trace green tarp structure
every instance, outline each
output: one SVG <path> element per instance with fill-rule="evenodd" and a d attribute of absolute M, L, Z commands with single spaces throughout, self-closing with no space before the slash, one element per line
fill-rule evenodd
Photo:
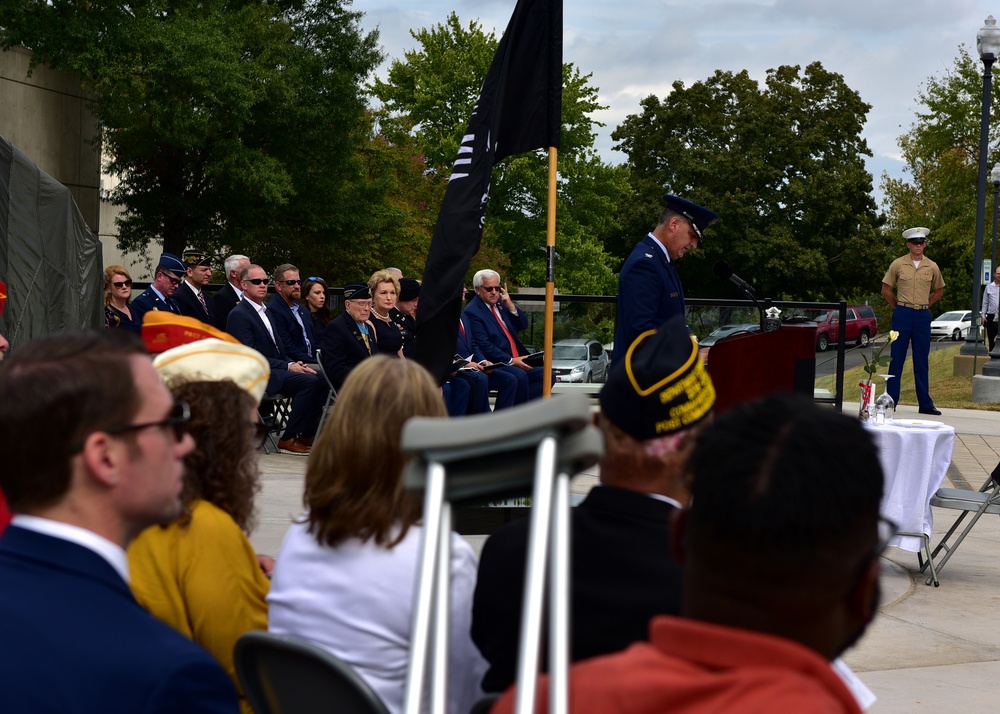
<path fill-rule="evenodd" d="M 35 338 L 51 333 L 103 327 L 103 261 L 101 243 L 87 225 L 68 188 L 44 172 L 5 138 L 0 137 L 0 276 L 8 286 L 8 298 L 0 324 L 0 331 L 10 342 L 13 350 Z"/>

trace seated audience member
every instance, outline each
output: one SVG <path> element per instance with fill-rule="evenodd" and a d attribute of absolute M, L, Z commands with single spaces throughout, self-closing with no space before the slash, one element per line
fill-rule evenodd
<path fill-rule="evenodd" d="M 185 469 L 181 516 L 172 522 L 145 529 L 128 548 L 132 590 L 139 602 L 159 619 L 207 649 L 225 669 L 240 692 L 243 712 L 253 714 L 242 694 L 233 663 L 233 649 L 238 638 L 247 631 L 267 629 L 266 595 L 270 584 L 247 537 L 254 524 L 254 497 L 260 488 L 256 450 L 263 436 L 256 411 L 270 371 L 266 360 L 253 349 L 208 338 L 169 350 L 156 357 L 154 365 L 168 384 L 175 400 L 189 404 L 191 418 L 186 427 L 195 440 L 195 448 L 184 457 Z"/>
<path fill-rule="evenodd" d="M 328 287 L 323 279 L 318 277 L 308 277 L 302 289 L 302 299 L 301 304 L 307 309 L 312 321 L 317 347 L 322 333 L 331 320 L 331 312 L 327 300 Z"/>
<path fill-rule="evenodd" d="M 301 292 L 301 281 L 298 270 L 293 264 L 281 264 L 274 270 L 274 278 L 276 293 L 267 303 L 268 313 L 280 344 L 289 357 L 305 364 L 316 365 L 315 350 L 318 346 L 311 319 L 300 304 Z"/>
<path fill-rule="evenodd" d="M 331 321 L 324 332 L 320 341 L 321 355 L 324 369 L 335 389 L 339 391 L 349 373 L 364 360 L 379 352 L 379 347 L 374 326 L 370 318 L 372 302 L 368 286 L 362 283 L 348 283 L 344 290 L 344 311 Z"/>
<path fill-rule="evenodd" d="M 496 390 L 497 395 L 493 406 L 494 410 L 512 407 L 517 396 L 518 380 L 514 374 L 502 369 L 488 369 L 493 363 L 488 360 L 479 348 L 472 333 L 471 322 L 463 312 L 459 319 L 459 331 L 456 342 L 456 354 L 464 359 L 471 356 L 472 360 L 468 370 L 459 373 L 470 382 L 471 391 L 470 398 L 470 414 L 489 411 L 488 394 L 490 390 Z M 466 290 L 463 286 L 462 299 L 465 300 Z M 482 396 L 484 380 L 486 395 Z"/>
<path fill-rule="evenodd" d="M 570 669 L 570 695 L 574 711 L 607 713 L 624 712 L 861 712 L 855 698 L 829 664 L 859 639 L 878 610 L 880 555 L 896 527 L 878 516 L 884 482 L 875 445 L 860 422 L 796 395 L 782 394 L 739 405 L 722 414 L 697 437 L 688 460 L 693 502 L 672 519 L 672 548 L 683 569 L 682 618 L 665 615 L 653 618 L 649 643 L 636 643 L 625 651 L 577 663 Z M 512 712 L 513 689 L 499 701 L 493 712 Z M 540 710 L 545 712 L 547 681 L 542 682 L 539 693 Z M 827 457 L 815 459 L 817 448 Z"/>
<path fill-rule="evenodd" d="M 121 328 L 126 329 L 137 334 L 141 334 L 141 323 L 134 322 L 129 304 L 131 300 L 132 279 L 127 269 L 120 265 L 108 265 L 104 271 L 105 327 L 110 328 Z"/>
<path fill-rule="evenodd" d="M 416 575 L 420 568 L 422 534 L 420 498 L 403 490 L 403 472 L 408 458 L 399 451 L 402 426 L 412 416 L 445 417 L 445 408 L 435 382 L 417 362 L 378 355 L 358 365 L 345 382 L 307 466 L 304 502 L 308 510 L 289 529 L 277 559 L 270 595 L 270 632 L 312 640 L 345 661 L 369 684 L 393 714 L 402 713 L 408 662 Z M 450 584 L 451 634 L 448 676 L 450 714 L 466 714 L 480 694 L 479 684 L 485 665 L 469 634 L 476 559 L 470 544 L 453 533 Z"/>
<path fill-rule="evenodd" d="M 160 256 L 151 286 L 132 301 L 131 308 L 133 322 L 141 327 L 144 314 L 152 310 L 165 311 L 180 315 L 180 308 L 173 296 L 186 274 L 186 268 L 181 259 L 171 253 L 164 253 Z"/>
<path fill-rule="evenodd" d="M 224 268 L 227 279 L 227 283 L 214 294 L 213 299 L 215 306 L 217 321 L 214 325 L 223 332 L 227 330 L 229 312 L 242 300 L 243 292 L 241 279 L 242 271 L 249 266 L 251 261 L 244 255 L 231 255 L 225 260 Z"/>
<path fill-rule="evenodd" d="M 399 296 L 394 308 L 390 310 L 391 317 L 397 326 L 403 338 L 403 355 L 409 359 L 416 359 L 416 315 L 419 303 L 420 282 L 411 278 L 400 278 L 399 283 Z"/>
<path fill-rule="evenodd" d="M 206 651 L 145 611 L 129 591 L 126 546 L 144 529 L 180 515 L 183 459 L 195 444 L 185 430 L 185 407 L 173 401 L 137 337 L 119 329 L 85 333 L 60 333 L 25 344 L 0 367 L 0 451 L 3 455 L 0 484 L 16 514 L 0 540 L 0 611 L 0 670 L 3 674 L 4 714 L 142 712 L 238 712 L 235 689 L 224 671 Z"/>
<path fill-rule="evenodd" d="M 271 371 L 267 387 L 267 394 L 281 394 L 294 397 L 286 429 L 278 444 L 281 452 L 302 455 L 308 455 L 329 390 L 324 379 L 305 363 L 290 358 L 284 351 L 270 317 L 272 310 L 265 308 L 263 302 L 267 292 L 268 279 L 264 269 L 251 263 L 243 272 L 244 299 L 229 313 L 227 332 L 244 344 L 260 352 L 268 361 Z"/>
<path fill-rule="evenodd" d="M 179 306 L 181 314 L 213 326 L 217 324 L 217 320 L 215 302 L 206 295 L 205 291 L 210 283 L 212 275 L 211 264 L 211 257 L 200 250 L 193 249 L 183 251 L 182 258 L 185 265 L 185 281 L 178 287 L 173 296 Z"/>
<path fill-rule="evenodd" d="M 648 638 L 649 622 L 655 615 L 680 613 L 681 569 L 670 553 L 670 515 L 687 505 L 691 494 L 683 473 L 683 461 L 693 436 L 710 414 L 716 398 L 712 382 L 697 355 L 697 345 L 679 317 L 639 337 L 627 359 L 617 362 L 600 394 L 600 424 L 606 448 L 600 466 L 600 482 L 571 514 L 571 661 L 619 651 Z M 515 682 L 529 521 L 523 518 L 492 534 L 482 550 L 473 611 L 472 637 L 491 665 L 482 683 L 486 691 L 502 691 Z"/>
<path fill-rule="evenodd" d="M 515 400 L 516 404 L 541 397 L 543 390 L 544 368 L 527 366 L 523 358 L 529 354 L 518 336 L 518 332 L 527 328 L 529 323 L 528 318 L 524 312 L 519 310 L 500 282 L 499 274 L 491 270 L 481 270 L 474 275 L 473 283 L 476 295 L 464 309 L 464 313 L 469 319 L 474 339 L 480 350 L 490 362 L 510 365 L 498 368 L 514 374 L 518 381 L 518 392 Z"/>
<path fill-rule="evenodd" d="M 372 322 L 375 328 L 380 352 L 392 356 L 402 356 L 403 336 L 400 329 L 393 319 L 393 313 L 399 313 L 396 309 L 397 298 L 400 289 L 398 280 L 386 270 L 382 270 L 373 274 L 367 283 L 372 297 Z"/>

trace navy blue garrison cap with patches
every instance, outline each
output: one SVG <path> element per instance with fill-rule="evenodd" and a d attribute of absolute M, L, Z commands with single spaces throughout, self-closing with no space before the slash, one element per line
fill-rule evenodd
<path fill-rule="evenodd" d="M 161 266 L 178 278 L 183 278 L 186 274 L 186 267 L 183 261 L 177 256 L 171 253 L 163 252 L 159 258 L 157 265 Z"/>
<path fill-rule="evenodd" d="M 721 219 L 717 214 L 705 208 L 687 200 L 671 194 L 665 194 L 663 197 L 664 207 L 687 218 L 691 223 L 699 239 L 703 240 L 703 232 L 713 224 Z"/>

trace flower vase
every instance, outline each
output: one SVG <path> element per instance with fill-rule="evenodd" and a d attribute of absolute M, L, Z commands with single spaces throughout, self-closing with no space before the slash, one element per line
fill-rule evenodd
<path fill-rule="evenodd" d="M 864 422 L 868 422 L 873 413 L 874 407 L 874 388 L 870 381 L 868 382 L 859 382 L 860 392 L 860 396 L 859 419 Z"/>

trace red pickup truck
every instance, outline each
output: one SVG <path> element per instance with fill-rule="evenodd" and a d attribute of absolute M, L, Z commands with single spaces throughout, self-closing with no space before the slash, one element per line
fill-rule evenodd
<path fill-rule="evenodd" d="M 847 307 L 847 315 L 846 336 L 847 342 L 853 342 L 862 347 L 866 347 L 871 339 L 877 335 L 877 321 L 872 308 L 868 306 L 853 305 Z M 825 351 L 831 343 L 837 342 L 839 335 L 839 310 L 814 310 L 807 313 L 807 319 L 817 324 L 817 351 Z"/>

